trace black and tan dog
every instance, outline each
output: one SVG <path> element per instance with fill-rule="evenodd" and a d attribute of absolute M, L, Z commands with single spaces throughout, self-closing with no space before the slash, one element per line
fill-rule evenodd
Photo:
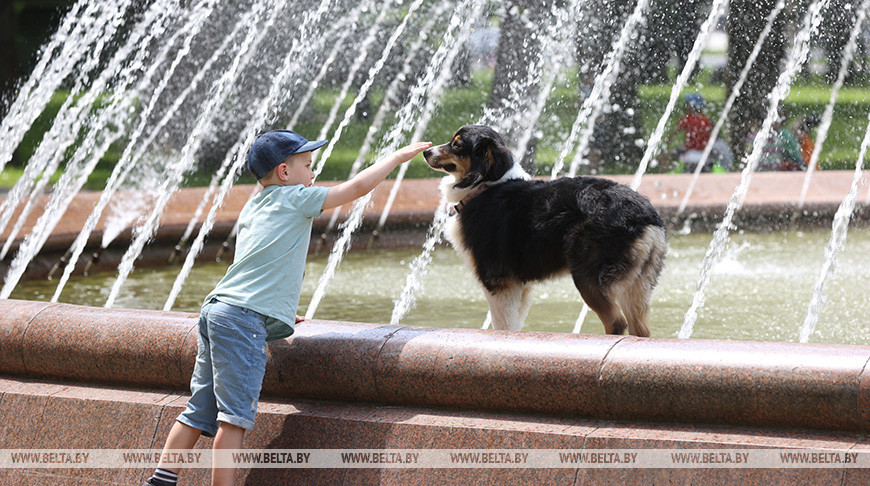
<path fill-rule="evenodd" d="M 440 186 L 447 200 L 455 205 L 446 230 L 447 238 L 474 270 L 485 291 L 495 329 L 520 330 L 531 305 L 530 284 L 569 272 L 584 301 L 600 316 L 607 333 L 649 336 L 648 315 L 651 294 L 663 266 L 667 248 L 667 237 L 661 217 L 648 200 L 630 188 L 607 179 L 592 177 L 563 178 L 551 181 L 532 180 L 515 161 L 510 151 L 496 132 L 487 126 L 469 125 L 459 129 L 450 142 L 424 151 L 425 160 L 434 169 L 449 173 Z"/>

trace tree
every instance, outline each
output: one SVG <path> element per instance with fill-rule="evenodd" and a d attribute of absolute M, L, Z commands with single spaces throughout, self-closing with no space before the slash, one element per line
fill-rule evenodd
<path fill-rule="evenodd" d="M 14 83 L 18 76 L 18 61 L 16 53 L 15 38 L 15 24 L 13 21 L 14 14 L 12 2 L 4 2 L 0 7 L 0 118 L 5 116 Z"/>
<path fill-rule="evenodd" d="M 540 36 L 545 20 L 551 9 L 553 0 L 536 1 L 532 0 L 508 0 L 504 5 L 505 12 L 501 24 L 494 76 L 487 107 L 491 110 L 509 119 L 515 119 L 516 111 L 528 108 L 538 95 L 540 87 L 536 84 L 526 86 L 524 82 L 528 77 L 531 69 L 541 51 L 541 41 Z M 509 145 L 516 143 L 525 128 L 516 123 L 509 123 L 500 131 L 502 136 Z M 535 141 L 534 136 L 520 162 L 528 172 L 534 172 Z M 529 102 L 524 106 L 511 106 L 511 97 Z M 535 120 L 525 120 L 531 123 Z"/>
<path fill-rule="evenodd" d="M 821 25 L 821 42 L 825 49 L 828 66 L 826 77 L 827 82 L 832 83 L 836 80 L 842 61 L 845 48 L 857 17 L 855 5 L 845 0 L 832 0 L 824 14 L 824 20 Z M 846 81 L 854 80 L 854 64 L 850 63 L 847 73 Z"/>
<path fill-rule="evenodd" d="M 603 113 L 597 120 L 591 143 L 596 159 L 600 156 L 602 168 L 606 171 L 624 172 L 635 168 L 640 161 L 643 151 L 637 140 L 643 137 L 640 118 L 641 113 L 637 93 L 637 89 L 642 79 L 641 68 L 648 60 L 643 58 L 645 54 L 638 46 L 644 43 L 639 37 L 644 33 L 638 32 L 636 37 L 630 40 L 621 63 L 619 75 L 613 85 Z M 603 61 L 613 48 L 613 44 L 637 2 L 633 0 L 594 0 L 589 6 L 589 21 L 592 25 L 587 29 L 579 29 L 578 32 L 589 32 L 578 39 L 578 64 L 588 63 L 593 69 L 580 76 L 592 76 L 603 69 Z M 583 87 L 585 80 L 581 79 L 579 85 Z"/>
<path fill-rule="evenodd" d="M 681 72 L 686 63 L 700 29 L 697 19 L 697 14 L 700 0 L 660 0 L 651 2 L 650 8 L 645 27 L 645 40 L 643 48 L 646 52 L 643 63 L 641 63 L 642 77 L 648 83 L 669 83 L 668 68 L 672 56 L 676 55 L 677 63 L 676 68 L 677 72 Z"/>
<path fill-rule="evenodd" d="M 781 69 L 781 62 L 785 53 L 784 29 L 786 13 L 781 13 L 774 23 L 770 34 L 765 42 L 729 115 L 731 147 L 735 154 L 744 154 L 746 139 L 753 127 L 758 126 L 765 117 L 768 105 L 767 96 L 775 86 Z M 727 29 L 729 41 L 726 71 L 726 92 L 730 93 L 752 50 L 766 24 L 766 19 L 775 6 L 776 0 L 731 0 Z"/>

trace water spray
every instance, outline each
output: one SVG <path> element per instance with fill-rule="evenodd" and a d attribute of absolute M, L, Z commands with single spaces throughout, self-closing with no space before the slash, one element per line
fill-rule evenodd
<path fill-rule="evenodd" d="M 753 142 L 752 150 L 745 159 L 745 166 L 741 174 L 741 181 L 732 194 L 722 220 L 717 227 L 701 266 L 701 272 L 692 303 L 686 314 L 682 325 L 677 337 L 683 339 L 690 338 L 698 315 L 697 311 L 703 305 L 706 298 L 705 291 L 712 277 L 712 269 L 720 259 L 724 248 L 728 241 L 734 215 L 742 206 L 754 172 L 761 158 L 768 137 L 773 133 L 772 128 L 774 122 L 778 117 L 779 105 L 788 95 L 793 79 L 806 60 L 809 53 L 810 39 L 818 29 L 822 19 L 822 12 L 829 2 L 825 0 L 818 0 L 811 5 L 804 18 L 803 27 L 798 33 L 784 69 L 781 73 L 775 86 L 769 97 L 769 104 L 764 122 Z"/>
<path fill-rule="evenodd" d="M 623 26 L 612 50 L 607 55 L 604 68 L 596 77 L 592 90 L 588 97 L 584 100 L 578 115 L 572 125 L 571 131 L 557 158 L 551 173 L 551 179 L 555 179 L 564 166 L 564 160 L 574 147 L 575 142 L 582 126 L 586 125 L 585 134 L 586 143 L 581 142 L 575 162 L 571 162 L 570 176 L 576 175 L 576 168 L 590 138 L 596 121 L 602 110 L 611 88 L 620 73 L 623 57 L 627 48 L 632 41 L 637 30 L 646 20 L 646 12 L 649 6 L 649 0 L 639 0 L 634 10 Z"/>
<path fill-rule="evenodd" d="M 719 17 L 724 10 L 727 2 L 723 0 L 714 0 L 707 18 L 701 27 L 700 33 L 696 38 L 692 49 L 680 74 L 672 87 L 670 96 L 667 106 L 647 144 L 646 150 L 636 171 L 630 187 L 635 190 L 639 188 L 641 180 L 653 158 L 657 155 L 660 148 L 662 138 L 668 120 L 684 87 L 688 84 L 689 79 L 700 58 L 702 49 L 706 46 L 709 36 Z"/>
<path fill-rule="evenodd" d="M 133 267 L 135 260 L 140 254 L 146 243 L 155 232 L 164 208 L 172 194 L 178 187 L 183 177 L 193 166 L 195 155 L 203 141 L 204 135 L 210 127 L 217 112 L 218 106 L 226 100 L 230 93 L 230 87 L 239 75 L 242 68 L 247 65 L 252 57 L 244 55 L 256 51 L 266 29 L 262 29 L 257 25 L 265 11 L 265 5 L 257 2 L 254 9 L 247 13 L 241 21 L 249 28 L 229 66 L 214 84 L 215 89 L 198 119 L 197 124 L 188 136 L 179 159 L 170 169 L 169 174 L 161 185 L 158 197 L 150 213 L 134 232 L 133 240 L 125 253 L 119 266 L 119 272 L 104 306 L 108 308 L 112 306 Z M 267 18 L 267 22 L 273 21 L 280 11 L 275 8 Z"/>
<path fill-rule="evenodd" d="M 772 30 L 774 21 L 785 6 L 784 1 L 780 0 L 768 16 L 766 23 L 743 67 L 741 72 L 737 79 L 717 121 L 712 130 L 707 144 L 693 173 L 692 178 L 677 211 L 678 216 L 683 214 L 702 170 L 711 153 L 715 142 L 747 78 L 750 70 L 758 56 L 764 43 Z"/>
<path fill-rule="evenodd" d="M 399 89 L 407 80 L 412 79 L 413 61 L 423 46 L 428 37 L 427 33 L 433 28 L 436 19 L 440 18 L 448 4 L 443 4 L 440 8 L 430 14 L 426 22 L 421 29 L 421 33 L 411 46 L 404 62 L 400 73 L 392 80 L 385 93 L 384 98 L 372 122 L 367 131 L 366 136 L 357 156 L 352 165 L 348 176 L 348 180 L 354 177 L 358 173 L 371 149 L 375 137 L 382 127 L 394 105 L 399 102 Z M 334 209 L 326 228 L 316 243 L 314 254 L 318 254 L 325 244 L 328 237 L 328 233 L 334 229 L 341 211 L 341 206 Z M 376 245 L 376 241 L 370 240 L 366 247 L 370 250 Z M 371 234 L 373 239 L 377 240 L 379 233 L 377 229 Z"/>
<path fill-rule="evenodd" d="M 856 20 L 847 43 L 844 49 L 837 78 L 832 88 L 829 101 L 822 116 L 818 130 L 814 148 L 808 164 L 798 204 L 798 210 L 803 208 L 810 183 L 817 166 L 820 154 L 832 123 L 834 107 L 839 96 L 839 92 L 845 81 L 851 63 L 857 49 L 857 42 L 867 15 L 867 11 L 870 6 L 870 1 L 864 0 L 858 10 Z"/>
<path fill-rule="evenodd" d="M 299 30 L 299 36 L 295 39 L 291 48 L 283 60 L 282 67 L 273 81 L 266 96 L 260 101 L 258 110 L 250 120 L 244 131 L 245 135 L 245 141 L 241 146 L 246 147 L 251 145 L 265 122 L 270 116 L 274 116 L 274 106 L 282 101 L 282 96 L 287 92 L 283 88 L 287 82 L 295 64 L 298 60 L 298 55 L 304 41 L 309 36 L 309 29 L 317 23 L 326 12 L 330 4 L 329 0 L 322 0 L 315 11 L 310 15 L 306 17 Z M 164 305 L 164 310 L 170 310 L 192 268 L 195 258 L 202 249 L 206 235 L 210 232 L 217 214 L 218 209 L 235 182 L 235 175 L 241 170 L 246 159 L 241 150 L 235 154 L 235 162 L 222 183 L 219 191 L 215 197 L 211 209 L 189 251 L 181 270 L 177 276 L 169 295 Z"/>
<path fill-rule="evenodd" d="M 428 90 L 432 87 L 437 75 L 443 70 L 443 61 L 459 38 L 465 40 L 470 32 L 472 22 L 477 19 L 482 12 L 482 2 L 467 0 L 464 7 L 474 3 L 470 14 L 461 15 L 462 12 L 468 12 L 467 7 L 454 11 L 447 29 L 447 38 L 434 55 L 425 75 L 418 82 L 411 92 L 411 101 L 402 107 L 397 115 L 397 120 L 386 137 L 388 141 L 375 159 L 378 159 L 397 148 L 400 137 L 411 124 L 412 117 L 416 114 L 415 107 L 419 109 Z M 326 268 L 322 274 L 306 310 L 305 319 L 312 318 L 345 252 L 349 246 L 351 237 L 361 224 L 364 209 L 371 200 L 371 192 L 354 201 L 352 212 L 345 225 L 341 235 L 333 246 Z M 420 4 L 419 0 L 411 6 L 416 8 Z M 459 30 L 458 36 L 454 34 L 454 30 Z M 407 14 L 403 22 L 409 20 Z M 366 83 L 374 81 L 371 77 Z M 327 148 L 332 147 L 332 142 Z"/>
<path fill-rule="evenodd" d="M 141 160 L 147 148 L 191 92 L 195 91 L 200 81 L 209 70 L 215 56 L 213 55 L 201 68 L 174 102 L 157 125 L 149 130 L 150 135 L 138 148 L 134 154 L 132 150 L 143 133 L 149 117 L 180 63 L 190 53 L 192 41 L 213 11 L 215 0 L 201 0 L 193 9 L 186 23 L 167 40 L 165 45 L 153 59 L 151 66 L 135 88 L 141 93 L 159 68 L 168 57 L 177 40 L 184 35 L 184 39 L 175 57 L 152 93 L 148 104 L 139 115 L 139 122 L 132 134 L 104 189 L 100 194 L 100 198 L 72 245 L 73 251 L 71 259 L 55 291 L 52 302 L 57 302 L 62 291 L 72 272 L 74 266 L 86 246 L 89 236 L 96 226 L 104 209 L 113 195 L 126 179 L 132 169 L 134 160 Z M 223 49 L 227 39 L 217 50 Z M 232 32 L 227 38 L 233 38 Z"/>

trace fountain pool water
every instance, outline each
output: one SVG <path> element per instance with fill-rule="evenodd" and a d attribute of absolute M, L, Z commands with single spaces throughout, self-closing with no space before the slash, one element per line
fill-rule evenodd
<path fill-rule="evenodd" d="M 733 234 L 720 262 L 714 269 L 715 276 L 693 337 L 700 338 L 797 342 L 799 329 L 795 323 L 802 322 L 818 271 L 824 259 L 824 247 L 830 232 L 821 230 Z M 369 322 L 389 322 L 396 298 L 401 291 L 410 263 L 420 251 L 413 249 L 350 253 L 318 310 L 317 319 Z M 863 289 L 870 288 L 870 264 L 865 257 L 870 251 L 870 229 L 854 228 L 850 233 L 835 277 L 829 282 L 831 295 L 838 299 L 824 306 L 811 342 L 869 345 L 870 327 L 866 320 L 870 306 Z M 438 247 L 424 283 L 425 291 L 401 323 L 416 326 L 479 328 L 487 312 L 487 304 L 475 279 L 451 247 Z M 675 338 L 681 319 L 694 294 L 698 271 L 697 262 L 703 257 L 710 234 L 672 235 L 670 239 L 670 252 L 659 284 L 654 293 L 651 318 L 653 337 Z M 579 296 L 567 277 L 537 285 L 534 292 L 534 302 L 524 330 L 535 331 L 570 332 L 580 309 Z M 118 299 L 118 306 L 126 308 L 161 309 L 166 296 L 156 289 L 169 289 L 178 269 L 169 267 L 161 269 L 136 269 Z M 197 312 L 202 298 L 226 272 L 226 262 L 196 265 L 173 310 Z M 115 277 L 113 272 L 74 278 L 59 300 L 78 304 L 99 306 L 104 302 Z M 299 313 L 304 313 L 328 257 L 311 255 L 308 260 Z M 12 298 L 47 301 L 55 289 L 53 281 L 33 280 L 20 283 Z M 581 329 L 582 333 L 601 334 L 604 330 L 594 313 L 590 313 Z"/>

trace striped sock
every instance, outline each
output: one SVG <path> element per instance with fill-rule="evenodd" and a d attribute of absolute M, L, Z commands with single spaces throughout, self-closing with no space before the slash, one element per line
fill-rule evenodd
<path fill-rule="evenodd" d="M 172 486 L 177 484 L 178 478 L 177 473 L 161 468 L 157 468 L 154 473 L 150 479 L 152 483 L 156 486 Z"/>

